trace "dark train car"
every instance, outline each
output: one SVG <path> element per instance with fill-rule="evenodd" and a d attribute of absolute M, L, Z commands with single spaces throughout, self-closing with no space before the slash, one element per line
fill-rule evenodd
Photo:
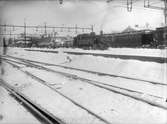
<path fill-rule="evenodd" d="M 93 49 L 99 49 L 103 50 L 108 48 L 110 45 L 111 44 L 107 41 L 109 41 L 109 37 L 105 37 L 104 35 L 100 34 L 101 35 L 96 35 L 96 38 L 94 42 Z"/>
<path fill-rule="evenodd" d="M 95 39 L 96 41 L 96 37 L 95 33 L 92 33 L 88 34 L 80 34 L 75 37 L 74 40 L 73 46 L 75 47 L 86 48 L 84 49 L 92 48 L 94 44 Z"/>
<path fill-rule="evenodd" d="M 154 33 L 154 38 L 159 46 L 161 45 L 162 47 L 162 45 L 167 46 L 167 27 L 159 27 L 161 28 L 156 28 L 156 31 Z"/>
<path fill-rule="evenodd" d="M 140 31 L 125 32 L 121 33 L 105 34 L 96 35 L 88 34 L 81 34 L 74 38 L 74 47 L 85 48 L 102 49 L 107 49 L 109 47 L 126 47 L 130 48 L 145 47 L 156 47 L 158 44 L 154 37 L 155 31 L 151 30 L 142 30 Z M 158 33 L 156 34 L 159 38 L 160 37 Z"/>
<path fill-rule="evenodd" d="M 39 39 L 33 40 L 33 46 L 38 47 L 52 48 L 56 47 L 55 46 L 55 44 L 50 37 L 44 37 Z"/>
<path fill-rule="evenodd" d="M 63 44 L 63 48 L 64 47 L 68 48 L 73 46 L 73 41 L 69 41 L 71 40 L 67 41 L 66 40 Z"/>
<path fill-rule="evenodd" d="M 76 47 L 82 48 L 85 49 L 102 49 L 102 50 L 107 48 L 108 46 L 109 48 L 109 43 L 107 42 L 106 41 L 104 36 L 100 35 L 96 35 L 94 34 L 96 33 L 92 32 L 89 34 L 81 34 L 77 35 L 74 39 L 73 46 Z"/>
<path fill-rule="evenodd" d="M 142 38 L 141 34 L 137 33 L 122 33 L 118 34 L 113 34 L 112 42 L 111 40 L 110 43 L 110 47 L 137 47 L 141 46 L 141 36 Z"/>
<path fill-rule="evenodd" d="M 146 32 L 142 34 L 141 35 L 141 44 L 144 45 L 151 45 L 153 41 L 153 32 Z"/>
<path fill-rule="evenodd" d="M 153 31 L 149 30 L 149 31 L 144 30 L 142 31 L 137 31 L 129 32 L 119 33 L 109 34 L 105 34 L 106 43 L 107 42 L 108 42 L 110 47 L 131 47 L 129 48 L 138 47 L 147 46 L 151 45 L 151 44 L 153 41 Z"/>

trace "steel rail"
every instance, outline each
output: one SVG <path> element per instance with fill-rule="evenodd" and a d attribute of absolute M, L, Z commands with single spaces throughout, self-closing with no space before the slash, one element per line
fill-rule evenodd
<path fill-rule="evenodd" d="M 7 61 L 7 63 L 8 63 L 14 67 L 18 69 L 22 72 L 29 76 L 35 80 L 48 87 L 59 94 L 60 95 L 62 96 L 77 106 L 82 109 L 86 111 L 90 114 L 94 116 L 101 121 L 107 124 L 113 124 L 104 118 L 102 117 L 101 117 L 92 111 L 81 105 L 74 100 L 60 92 L 54 88 L 45 81 L 38 77 L 30 73 L 31 72 L 21 70 L 19 66 L 10 62 Z"/>
<path fill-rule="evenodd" d="M 108 86 L 115 88 L 122 89 L 120 90 L 125 90 L 131 92 L 137 93 L 140 94 L 145 94 L 142 92 L 133 90 L 125 88 L 124 88 L 117 86 L 116 86 L 109 84 L 104 83 L 97 81 L 92 80 L 77 76 L 77 75 L 72 74 L 64 72 L 56 71 L 51 69 L 47 70 L 46 69 L 46 67 L 44 67 L 44 69 L 42 70 L 48 71 L 60 74 L 62 74 L 71 78 L 71 77 L 77 79 L 79 79 L 83 81 L 92 82 L 99 84 L 105 85 Z M 20 62 L 8 59 L 3 58 L 4 60 L 13 62 L 18 64 L 25 65 L 27 67 L 34 67 L 40 69 L 41 69 L 41 66 L 43 68 L 42 66 L 38 65 L 34 65 L 33 63 L 29 62 Z M 147 94 L 147 95 L 158 98 L 163 99 L 162 97 L 156 96 L 149 94 Z M 38 67 L 36 66 L 40 66 Z"/>
<path fill-rule="evenodd" d="M 15 58 L 21 61 L 23 62 L 16 62 L 23 65 L 29 66 L 34 63 L 38 63 L 44 65 L 48 65 L 48 63 L 38 62 L 37 61 L 33 61 L 25 59 L 21 59 Z M 112 87 L 121 89 L 126 90 L 130 92 L 135 92 L 141 94 L 143 94 L 143 92 L 133 90 L 125 88 L 122 88 L 118 86 L 113 86 L 115 85 L 108 84 L 96 81 L 97 82 L 98 82 L 98 84 L 106 85 L 107 86 L 111 86 Z M 71 67 L 69 67 L 69 68 L 65 66 L 62 66 L 63 69 L 64 68 L 71 69 L 75 70 L 80 71 L 91 73 L 90 71 L 84 70 L 80 69 L 82 70 L 75 68 L 74 69 Z M 162 97 L 153 95 L 152 94 L 148 94 L 149 96 L 153 96 L 154 97 L 164 99 Z M 60 66 L 62 65 L 54 65 L 60 67 L 62 67 Z M 158 85 L 167 85 L 165 84 L 161 84 L 161 83 Z M 77 76 L 73 74 L 72 77 Z M 85 78 L 83 78 L 79 77 L 81 80 Z M 87 79 L 87 81 L 92 81 L 89 79 Z M 41 66 L 39 65 L 34 65 L 37 66 Z M 96 74 L 98 73 L 94 73 L 92 74 Z M 17 61 L 12 61 L 15 62 Z M 29 64 L 26 64 L 27 63 Z"/>
<path fill-rule="evenodd" d="M 99 76 L 103 76 L 116 77 L 120 77 L 121 78 L 133 80 L 140 81 L 153 84 L 158 85 L 163 85 L 167 86 L 167 84 L 157 82 L 153 81 L 152 81 L 141 79 L 130 77 L 118 75 L 105 73 L 102 72 L 92 71 L 86 69 L 82 69 L 71 67 L 61 65 L 55 64 L 51 64 L 43 62 L 34 61 L 34 60 L 25 59 L 17 57 L 15 57 L 7 55 L 6 57 L 11 57 L 9 58 L 17 59 L 22 61 L 26 61 L 40 64 L 48 66 L 54 66 L 63 68 L 68 69 L 76 70 L 79 71 L 86 72 L 99 75 Z"/>
<path fill-rule="evenodd" d="M 5 81 L 1 79 L 0 78 L 0 83 L 5 89 L 11 93 L 11 95 L 15 97 L 15 99 L 22 103 L 22 104 L 31 114 L 35 116 L 35 118 L 37 118 L 41 123 L 46 124 L 65 124 L 65 123 L 56 117 L 55 117 L 50 113 L 45 110 L 28 98 L 20 92 L 15 89 L 14 87 L 9 85 L 10 84 Z"/>
<path fill-rule="evenodd" d="M 40 69 L 51 72 L 63 75 L 69 78 L 78 79 L 92 85 L 99 87 L 112 92 L 126 96 L 142 102 L 149 104 L 153 106 L 154 106 L 167 110 L 167 105 L 165 104 L 161 104 L 157 102 L 151 101 L 148 100 L 134 95 L 132 95 L 128 93 L 119 91 L 119 90 L 112 89 L 108 87 L 105 86 L 108 84 L 105 84 L 101 82 L 91 80 L 80 77 L 79 77 L 76 75 L 71 74 L 63 72 L 53 70 L 42 66 L 36 65 L 32 63 L 29 63 L 28 67 L 29 66 L 34 67 L 38 69 Z M 118 87 L 111 85 L 107 85 L 114 88 L 115 88 L 128 91 L 131 92 L 135 93 L 134 92 L 138 93 L 135 91 L 129 90 L 128 90 L 124 88 Z M 11 64 L 13 64 L 13 66 L 24 72 L 19 66 L 9 62 Z M 11 61 L 16 63 L 17 63 L 16 61 Z M 18 64 L 22 64 L 24 63 L 19 63 L 19 61 Z M 140 93 L 138 91 L 139 95 Z M 25 65 L 27 65 L 26 63 Z M 25 72 L 27 72 L 26 70 Z M 154 95 L 153 97 L 155 97 Z"/>

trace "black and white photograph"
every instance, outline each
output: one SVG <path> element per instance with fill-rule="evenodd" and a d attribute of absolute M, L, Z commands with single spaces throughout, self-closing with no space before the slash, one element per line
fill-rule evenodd
<path fill-rule="evenodd" d="M 0 124 L 167 124 L 167 0 L 0 0 Z"/>

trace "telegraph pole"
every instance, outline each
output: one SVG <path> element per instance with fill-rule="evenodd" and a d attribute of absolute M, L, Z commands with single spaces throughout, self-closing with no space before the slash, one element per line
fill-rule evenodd
<path fill-rule="evenodd" d="M 10 27 L 9 29 L 10 33 L 9 31 L 10 35 L 10 39 L 11 37 L 12 31 Z"/>
<path fill-rule="evenodd" d="M 24 38 L 26 42 L 26 20 L 24 18 Z"/>
<path fill-rule="evenodd" d="M 46 23 L 45 21 L 45 27 L 44 25 L 45 31 L 45 36 L 47 36 L 46 26 L 47 28 Z"/>
<path fill-rule="evenodd" d="M 4 31 L 6 34 L 7 28 L 6 23 L 4 27 Z"/>
<path fill-rule="evenodd" d="M 76 23 L 75 28 L 75 32 L 77 35 L 78 31 L 78 28 Z"/>
<path fill-rule="evenodd" d="M 91 30 L 93 33 L 94 29 L 93 25 L 91 25 L 91 26 Z"/>

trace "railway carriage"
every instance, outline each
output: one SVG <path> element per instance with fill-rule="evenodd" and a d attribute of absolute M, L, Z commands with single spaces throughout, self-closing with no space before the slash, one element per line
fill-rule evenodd
<path fill-rule="evenodd" d="M 147 46 L 150 47 L 154 46 L 152 45 L 154 41 L 153 36 L 153 31 L 151 30 L 142 30 L 144 31 L 140 31 L 126 32 L 122 33 L 106 34 L 95 35 L 89 34 L 81 34 L 79 35 L 74 38 L 74 47 L 86 48 L 101 49 L 105 49 L 109 47 L 132 47 L 130 48 L 139 47 L 143 47 Z"/>
<path fill-rule="evenodd" d="M 106 49 L 107 46 L 108 48 L 109 43 L 107 42 L 106 41 L 104 36 L 99 35 L 95 35 L 95 33 L 93 32 L 89 34 L 81 34 L 75 37 L 74 40 L 73 46 L 76 47 L 82 48 L 85 49 Z"/>
<path fill-rule="evenodd" d="M 94 33 L 90 33 L 92 34 L 84 34 L 76 35 L 78 36 L 74 38 L 74 42 L 73 45 L 77 47 L 87 48 L 92 47 L 93 47 L 94 42 L 96 37 Z"/>
<path fill-rule="evenodd" d="M 163 46 L 167 46 L 167 27 L 160 27 L 159 29 L 158 27 L 154 33 L 154 37 L 158 45 Z"/>

